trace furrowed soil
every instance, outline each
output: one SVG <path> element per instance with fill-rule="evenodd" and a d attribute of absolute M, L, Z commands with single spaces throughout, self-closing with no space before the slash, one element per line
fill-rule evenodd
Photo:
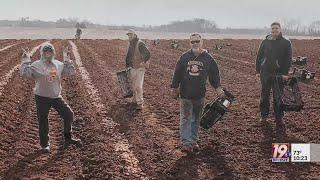
<path fill-rule="evenodd" d="M 186 154 L 180 151 L 179 132 L 179 101 L 172 99 L 169 94 L 171 81 L 176 62 L 182 54 L 190 48 L 187 40 L 180 40 L 180 49 L 170 49 L 170 40 L 161 40 L 160 45 L 155 46 L 147 39 L 147 43 L 151 52 L 150 68 L 146 71 L 144 86 L 145 108 L 141 111 L 135 110 L 135 106 L 127 99 L 123 99 L 115 72 L 125 69 L 125 59 L 127 48 L 127 41 L 121 40 L 63 40 L 55 39 L 50 41 L 56 47 L 56 58 L 62 61 L 62 48 L 68 46 L 71 50 L 71 57 L 77 70 L 77 74 L 62 81 L 62 95 L 74 112 L 73 135 L 82 140 L 82 146 L 65 146 L 63 135 L 63 121 L 55 110 L 51 109 L 49 117 L 51 150 L 49 155 L 39 152 L 38 124 L 33 91 L 34 81 L 20 77 L 19 70 L 14 68 L 20 63 L 21 48 L 29 47 L 31 50 L 47 40 L 0 40 L 0 49 L 15 44 L 0 53 L 0 179 L 318 179 L 320 175 L 320 163 L 271 163 L 271 144 L 276 142 L 297 143 L 320 143 L 320 137 L 320 84 L 318 78 L 307 84 L 299 83 L 305 103 L 305 109 L 298 113 L 286 113 L 284 119 L 286 127 L 285 131 L 278 131 L 272 116 L 266 123 L 259 122 L 260 81 L 255 76 L 255 56 L 261 40 L 206 40 L 204 45 L 217 61 L 220 69 L 222 85 L 236 96 L 236 102 L 231 106 L 231 110 L 210 130 L 200 130 L 200 152 L 192 154 Z M 294 56 L 308 56 L 307 68 L 319 72 L 320 65 L 319 40 L 292 40 Z M 208 83 L 206 102 L 213 100 L 217 95 L 212 87 Z M 33 61 L 40 58 L 39 49 L 32 56 Z M 215 45 L 223 46 L 217 51 Z"/>

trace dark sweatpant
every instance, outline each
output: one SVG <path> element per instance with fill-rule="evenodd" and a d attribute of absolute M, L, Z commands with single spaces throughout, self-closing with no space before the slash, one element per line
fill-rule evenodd
<path fill-rule="evenodd" d="M 282 120 L 282 118 L 284 114 L 280 107 L 281 100 L 281 96 L 283 92 L 283 85 L 282 78 L 281 76 L 263 75 L 263 73 L 260 77 L 262 87 L 261 91 L 260 108 L 261 117 L 263 118 L 267 118 L 269 114 L 270 100 L 270 96 L 271 90 L 272 88 L 273 99 L 273 103 L 275 118 L 277 120 Z"/>
<path fill-rule="evenodd" d="M 36 95 L 35 94 L 35 99 L 36 103 L 38 120 L 39 124 L 39 129 L 40 145 L 43 147 L 49 145 L 49 129 L 48 116 L 50 108 L 52 107 L 57 111 L 64 121 L 64 137 L 68 139 L 69 138 L 71 138 L 71 133 L 72 129 L 71 125 L 73 120 L 74 115 L 72 110 L 69 106 L 64 100 L 63 98 L 49 98 Z"/>

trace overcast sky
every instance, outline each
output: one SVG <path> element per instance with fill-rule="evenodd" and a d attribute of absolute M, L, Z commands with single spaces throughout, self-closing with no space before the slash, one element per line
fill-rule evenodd
<path fill-rule="evenodd" d="M 220 28 L 229 27 L 251 27 L 249 28 L 269 26 L 272 21 L 292 18 L 300 20 L 302 24 L 307 24 L 315 20 L 320 20 L 320 0 L 191 0 L 98 0 L 1 0 L 0 11 L 0 19 L 5 19 L 14 20 L 23 17 L 30 17 L 31 19 L 50 20 L 56 20 L 60 18 L 72 18 L 77 17 L 80 19 L 86 19 L 96 23 L 104 24 L 131 25 L 155 25 L 164 24 L 176 20 L 182 20 L 196 18 L 204 18 L 214 20 Z"/>

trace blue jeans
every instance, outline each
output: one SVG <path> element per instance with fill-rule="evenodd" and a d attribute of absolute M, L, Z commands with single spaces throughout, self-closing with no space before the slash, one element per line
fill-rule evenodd
<path fill-rule="evenodd" d="M 204 98 L 197 100 L 181 99 L 180 102 L 180 133 L 181 141 L 183 145 L 192 145 L 196 143 L 198 139 L 198 133 L 200 122 L 200 117 L 201 117 L 204 104 Z"/>

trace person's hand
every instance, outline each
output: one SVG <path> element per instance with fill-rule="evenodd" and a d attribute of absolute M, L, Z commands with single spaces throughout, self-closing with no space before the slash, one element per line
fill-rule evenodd
<path fill-rule="evenodd" d="M 29 48 L 24 49 L 23 47 L 22 49 L 22 58 L 31 58 L 31 53 L 29 49 Z"/>
<path fill-rule="evenodd" d="M 142 62 L 141 61 L 140 66 L 145 68 L 149 68 L 150 64 L 148 60 L 147 62 Z"/>
<path fill-rule="evenodd" d="M 217 93 L 219 97 L 224 97 L 225 94 L 223 88 L 222 87 L 218 87 L 216 90 Z"/>
<path fill-rule="evenodd" d="M 150 67 L 150 62 L 148 61 L 146 62 L 145 63 L 145 67 L 148 68 Z"/>
<path fill-rule="evenodd" d="M 24 49 L 23 47 L 22 49 L 22 57 L 21 61 L 22 63 L 31 62 L 31 58 L 32 54 L 30 50 L 29 49 L 29 48 Z"/>
<path fill-rule="evenodd" d="M 291 76 L 286 75 L 282 75 L 282 79 L 285 81 L 288 81 L 290 77 Z"/>
<path fill-rule="evenodd" d="M 293 76 L 295 73 L 296 69 L 294 68 L 290 68 L 288 72 L 289 77 L 290 76 Z"/>
<path fill-rule="evenodd" d="M 179 97 L 179 89 L 177 88 L 173 88 L 171 91 L 171 97 L 174 99 L 178 99 Z"/>

